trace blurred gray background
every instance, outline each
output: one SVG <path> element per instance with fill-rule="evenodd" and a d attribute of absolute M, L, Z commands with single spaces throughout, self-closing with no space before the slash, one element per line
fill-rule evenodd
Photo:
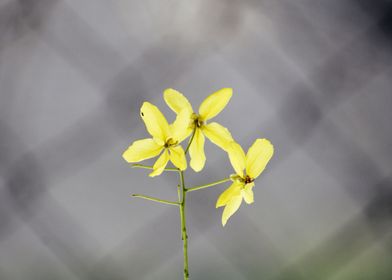
<path fill-rule="evenodd" d="M 256 182 L 254 205 L 243 205 L 223 229 L 220 223 L 221 209 L 215 209 L 215 200 L 228 184 L 189 194 L 188 216 L 190 273 L 192 279 L 344 280 L 349 279 L 392 279 L 392 92 L 392 2 L 387 0 L 251 0 L 247 1 L 105 0 L 1 0 L 0 5 L 0 280 L 69 280 L 182 279 L 182 248 L 178 208 L 130 198 L 132 192 L 176 200 L 176 174 L 169 174 L 150 179 L 147 171 L 131 169 L 120 156 L 134 140 L 148 136 L 138 113 L 142 102 L 147 100 L 159 106 L 171 121 L 174 117 L 162 100 L 162 90 L 172 86 L 187 95 L 196 108 L 206 96 L 223 87 L 232 87 L 235 93 L 228 106 L 215 120 L 229 128 L 236 139 L 247 149 L 256 138 L 267 137 L 274 143 L 276 152 L 266 171 Z M 221 179 L 233 172 L 225 154 L 207 140 L 207 166 L 200 175 L 188 169 L 186 176 L 188 186 L 198 185 Z"/>

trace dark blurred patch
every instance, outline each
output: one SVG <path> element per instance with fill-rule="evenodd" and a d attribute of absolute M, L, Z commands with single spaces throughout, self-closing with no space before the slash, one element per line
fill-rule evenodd
<path fill-rule="evenodd" d="M 29 27 L 35 29 L 40 29 L 44 25 L 46 20 L 49 15 L 50 11 L 53 9 L 56 4 L 60 2 L 59 0 L 18 0 L 14 2 L 19 6 L 20 10 L 20 18 L 24 20 Z"/>
<path fill-rule="evenodd" d="M 5 182 L 11 198 L 17 210 L 27 218 L 34 213 L 34 204 L 36 201 L 42 194 L 45 190 L 44 175 L 42 170 L 32 154 L 26 153 L 15 163 L 11 163 L 7 171 Z"/>
<path fill-rule="evenodd" d="M 27 34 L 33 30 L 38 30 L 44 26 L 49 15 L 52 10 L 59 1 L 57 0 L 15 0 L 0 6 L 0 50 L 10 42 L 19 38 L 22 36 Z"/>
<path fill-rule="evenodd" d="M 145 99 L 147 95 L 146 90 L 146 85 L 141 72 L 130 65 L 115 77 L 108 87 L 107 91 L 108 91 L 105 102 L 108 111 L 113 118 L 113 125 L 119 134 L 129 137 L 131 137 L 130 130 L 136 126 L 136 122 L 135 119 L 139 120 L 139 109 L 142 103 Z"/>
<path fill-rule="evenodd" d="M 370 0 L 352 0 L 361 6 L 365 12 L 367 12 L 370 16 L 374 18 L 374 21 L 376 26 L 382 34 L 390 40 L 392 40 L 392 0 L 376 0 L 378 1 Z"/>
<path fill-rule="evenodd" d="M 0 239 L 13 230 L 13 219 L 17 218 L 16 212 L 28 220 L 34 212 L 34 204 L 41 195 L 44 190 L 43 183 L 43 172 L 38 163 L 31 154 L 26 154 L 18 160 L 16 155 L 21 153 L 25 148 L 22 141 L 14 134 L 10 128 L 0 121 L 0 173 L 3 182 L 1 199 L 3 200 L 0 207 L 4 208 L 0 215 Z"/>
<path fill-rule="evenodd" d="M 379 183 L 374 186 L 374 189 L 376 193 L 375 197 L 371 201 L 364 209 L 364 213 L 368 218 L 370 223 L 373 230 L 377 232 L 388 232 L 392 230 L 392 179 L 389 177 L 383 180 Z M 388 249 L 392 252 L 392 247 Z"/>
<path fill-rule="evenodd" d="M 320 121 L 322 119 L 322 115 L 319 106 L 315 101 L 313 97 L 314 93 L 304 86 L 298 86 L 298 88 L 291 93 L 288 97 L 281 109 L 280 107 L 282 121 L 286 130 L 290 136 L 290 141 L 292 141 L 299 145 L 304 144 L 306 140 Z"/>

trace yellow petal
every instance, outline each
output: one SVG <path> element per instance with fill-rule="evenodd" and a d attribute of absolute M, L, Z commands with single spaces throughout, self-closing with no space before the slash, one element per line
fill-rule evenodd
<path fill-rule="evenodd" d="M 252 188 L 253 188 L 255 184 L 253 182 L 245 185 L 245 186 L 241 191 L 242 196 L 247 204 L 250 204 L 254 202 L 254 196 Z"/>
<path fill-rule="evenodd" d="M 238 210 L 241 204 L 242 200 L 242 196 L 240 195 L 233 197 L 226 205 L 223 212 L 222 217 L 222 225 L 225 226 L 225 223 L 226 225 L 228 219 Z"/>
<path fill-rule="evenodd" d="M 128 163 L 137 162 L 157 156 L 162 151 L 163 147 L 155 142 L 153 139 L 149 138 L 148 139 L 144 139 L 135 141 L 132 145 L 128 147 L 126 151 L 122 154 L 122 156 Z"/>
<path fill-rule="evenodd" d="M 187 163 L 184 151 L 182 147 L 180 146 L 176 146 L 174 147 L 170 147 L 169 149 L 170 155 L 170 159 L 173 164 L 178 168 L 181 170 L 185 170 L 187 167 Z"/>
<path fill-rule="evenodd" d="M 158 108 L 154 105 L 148 102 L 144 102 L 141 108 L 141 109 L 140 113 L 143 120 L 149 133 L 155 138 L 161 139 L 161 140 L 165 141 L 169 134 L 169 127 L 168 123 L 166 119 Z"/>
<path fill-rule="evenodd" d="M 175 121 L 170 126 L 171 134 L 174 140 L 179 142 L 177 143 L 181 142 L 191 134 L 193 130 L 190 126 L 191 120 L 191 114 L 188 109 L 184 109 L 180 111 L 180 112 L 177 116 Z"/>
<path fill-rule="evenodd" d="M 166 148 L 158 159 L 153 166 L 153 173 L 152 171 L 149 175 L 150 177 L 154 177 L 160 175 L 163 171 L 167 164 L 169 160 L 169 155 L 167 150 Z"/>
<path fill-rule="evenodd" d="M 221 112 L 225 107 L 229 101 L 232 95 L 232 89 L 230 88 L 224 88 L 207 97 L 202 103 L 199 108 L 199 114 L 204 121 L 205 121 L 212 118 Z"/>
<path fill-rule="evenodd" d="M 240 177 L 243 177 L 243 171 L 245 168 L 245 154 L 241 146 L 237 143 L 233 141 L 228 146 L 227 150 L 231 164 L 236 172 Z"/>
<path fill-rule="evenodd" d="M 267 164 L 271 158 L 274 152 L 273 146 L 268 139 L 257 139 L 249 149 L 246 158 L 246 173 L 252 178 L 257 178 L 260 174 L 265 168 Z"/>
<path fill-rule="evenodd" d="M 163 147 L 164 147 L 165 143 L 165 140 L 163 140 L 159 138 L 154 137 L 153 140 L 159 145 Z"/>
<path fill-rule="evenodd" d="M 224 206 L 235 196 L 237 196 L 241 194 L 241 190 L 242 184 L 238 182 L 233 182 L 233 184 L 220 195 L 216 203 L 216 208 Z"/>
<path fill-rule="evenodd" d="M 205 139 L 203 134 L 200 129 L 196 129 L 194 137 L 192 142 L 189 148 L 190 157 L 191 157 L 190 165 L 194 171 L 198 172 L 202 170 L 205 164 L 206 159 L 204 151 L 204 147 Z"/>
<path fill-rule="evenodd" d="M 224 127 L 217 123 L 214 122 L 203 126 L 202 125 L 202 129 L 205 136 L 212 142 L 224 150 L 227 150 L 227 146 L 230 142 L 234 141 L 228 129 Z"/>
<path fill-rule="evenodd" d="M 180 113 L 182 109 L 188 109 L 191 114 L 193 113 L 193 110 L 191 105 L 186 97 L 181 93 L 173 89 L 169 88 L 164 91 L 164 99 L 166 103 L 174 112 L 178 114 Z"/>

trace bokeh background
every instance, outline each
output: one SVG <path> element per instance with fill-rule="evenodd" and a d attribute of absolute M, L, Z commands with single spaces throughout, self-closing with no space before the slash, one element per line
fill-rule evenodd
<path fill-rule="evenodd" d="M 105 0 L 1 0 L 0 5 L 0 280 L 69 280 L 182 279 L 182 249 L 177 208 L 131 198 L 130 193 L 142 193 L 168 199 L 176 199 L 176 174 L 167 174 L 154 179 L 148 178 L 146 170 L 131 169 L 121 158 L 122 152 L 133 140 L 148 136 L 138 113 L 142 102 L 147 100 L 159 106 L 171 121 L 174 117 L 162 100 L 162 91 L 171 86 L 187 95 L 196 108 L 206 96 L 223 87 L 233 87 L 234 94 L 229 106 L 215 119 L 230 129 L 234 137 L 247 149 L 255 138 L 266 137 L 274 143 L 276 152 L 267 169 L 255 184 L 255 204 L 243 205 L 224 228 L 220 225 L 221 209 L 214 208 L 217 197 L 228 185 L 189 194 L 188 220 L 191 279 L 336 280 L 392 280 L 392 70 L 392 2 L 387 0 L 251 0 L 247 1 Z M 189 187 L 225 178 L 232 170 L 225 154 L 208 141 L 206 147 L 208 158 L 206 167 L 200 175 L 188 170 L 186 179 Z"/>

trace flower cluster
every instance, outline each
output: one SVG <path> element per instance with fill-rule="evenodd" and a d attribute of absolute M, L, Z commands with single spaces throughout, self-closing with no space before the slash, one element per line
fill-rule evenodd
<path fill-rule="evenodd" d="M 190 167 L 197 173 L 205 167 L 206 158 L 204 150 L 205 137 L 227 153 L 235 174 L 231 175 L 232 185 L 219 196 L 215 207 L 225 207 L 222 216 L 222 224 L 225 225 L 227 221 L 239 208 L 243 200 L 249 204 L 254 203 L 253 193 L 254 181 L 266 167 L 274 152 L 273 145 L 266 139 L 256 139 L 246 154 L 241 147 L 234 139 L 228 129 L 216 122 L 209 122 L 225 108 L 232 96 L 232 88 L 224 88 L 207 97 L 199 107 L 198 112 L 194 111 L 188 99 L 181 93 L 173 89 L 166 89 L 163 94 L 164 99 L 169 108 L 177 114 L 174 122 L 169 124 L 165 117 L 157 107 L 148 102 L 144 102 L 140 111 L 141 117 L 151 137 L 135 141 L 123 154 L 123 158 L 129 163 L 134 163 L 159 156 L 152 168 L 154 170 L 148 175 L 153 177 L 161 174 L 165 169 L 169 161 L 179 170 L 184 171 L 187 167 L 186 155 L 189 150 L 190 162 Z M 189 137 L 188 146 L 184 149 L 180 144 Z"/>

